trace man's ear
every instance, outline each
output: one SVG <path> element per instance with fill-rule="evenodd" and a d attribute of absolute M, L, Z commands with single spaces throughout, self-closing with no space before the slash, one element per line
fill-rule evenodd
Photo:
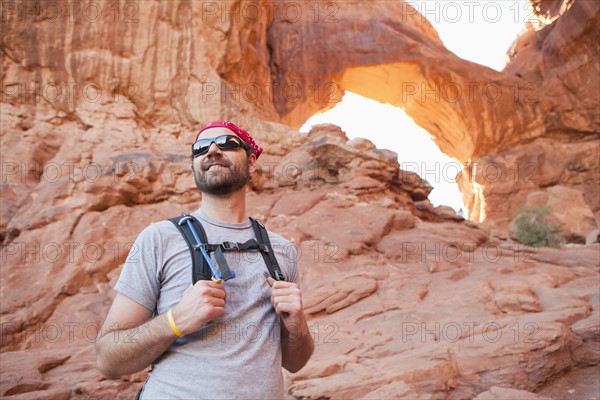
<path fill-rule="evenodd" d="M 257 158 L 255 154 L 253 153 L 251 153 L 248 158 L 249 172 L 251 174 L 253 174 L 255 172 L 256 168 Z"/>

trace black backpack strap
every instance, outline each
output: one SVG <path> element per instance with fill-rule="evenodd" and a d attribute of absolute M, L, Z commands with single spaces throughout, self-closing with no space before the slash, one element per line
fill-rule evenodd
<path fill-rule="evenodd" d="M 219 270 L 220 268 L 220 272 L 222 280 L 226 281 L 232 278 L 235 278 L 235 274 L 232 273 L 224 256 L 223 252 L 224 250 L 222 245 L 216 246 L 215 255 L 215 259 L 217 262 Z"/>
<path fill-rule="evenodd" d="M 169 219 L 178 229 L 184 238 L 189 248 L 192 261 L 192 283 L 194 284 L 199 280 L 210 280 L 212 275 L 209 267 L 200 251 L 195 251 L 196 241 L 187 223 L 181 224 L 180 226 L 179 222 L 184 216 L 174 217 Z M 206 234 L 201 224 L 192 215 L 187 215 L 187 217 L 191 217 L 191 220 L 200 238 L 202 244 L 207 244 L 207 239 Z"/>
<path fill-rule="evenodd" d="M 250 218 L 263 258 L 271 277 L 277 281 L 283 281 L 285 280 L 277 261 L 268 236 L 268 233 L 265 227 L 258 219 Z"/>
<path fill-rule="evenodd" d="M 254 239 L 250 239 L 244 243 L 236 242 L 232 242 L 226 241 L 222 242 L 220 246 L 223 248 L 223 251 L 268 251 L 268 247 L 264 244 L 260 244 Z"/>
<path fill-rule="evenodd" d="M 268 247 L 260 244 L 254 239 L 250 239 L 244 243 L 225 241 L 218 245 L 212 245 L 215 254 L 215 258 L 219 266 L 223 281 L 231 278 L 235 278 L 235 272 L 231 271 L 224 256 L 224 252 L 238 251 L 255 251 L 268 252 Z"/>

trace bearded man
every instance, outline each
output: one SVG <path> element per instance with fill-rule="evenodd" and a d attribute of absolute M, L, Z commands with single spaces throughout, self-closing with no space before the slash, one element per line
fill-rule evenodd
<path fill-rule="evenodd" d="M 282 367 L 291 372 L 299 371 L 310 358 L 314 346 L 304 314 L 296 254 L 291 243 L 279 235 L 268 231 L 268 237 L 284 278 L 276 281 L 266 273 L 267 267 L 263 258 L 226 254 L 227 262 L 236 271 L 235 278 L 224 282 L 220 280 L 199 280 L 194 284 L 190 281 L 192 262 L 188 245 L 176 227 L 167 220 L 150 225 L 140 233 L 124 265 L 115 289 L 117 293 L 96 342 L 98 368 L 106 377 L 114 378 L 140 371 L 151 365 L 148 378 L 137 397 L 143 399 L 232 399 L 237 398 L 260 399 L 282 399 L 284 394 Z M 192 169 L 195 182 L 202 195 L 201 207 L 192 214 L 201 224 L 210 243 L 241 242 L 257 239 L 246 210 L 246 190 L 262 150 L 248 133 L 231 122 L 215 121 L 203 126 L 192 145 Z"/>

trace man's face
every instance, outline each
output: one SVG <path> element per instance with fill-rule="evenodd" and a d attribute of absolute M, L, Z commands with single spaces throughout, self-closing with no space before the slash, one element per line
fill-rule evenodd
<path fill-rule="evenodd" d="M 251 174 L 255 168 L 255 163 L 256 159 L 253 153 L 247 156 L 245 149 L 241 148 L 236 150 L 220 150 L 214 142 L 210 147 L 207 153 L 196 157 L 192 161 L 192 165 L 194 177 L 197 186 L 201 192 L 216 195 L 226 195 L 244 188 L 251 178 Z M 218 127 L 205 130 L 198 139 L 204 139 L 215 138 L 222 135 L 236 135 L 227 128 Z"/>

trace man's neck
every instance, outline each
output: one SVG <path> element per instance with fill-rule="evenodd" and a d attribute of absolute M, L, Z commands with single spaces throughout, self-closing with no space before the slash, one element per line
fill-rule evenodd
<path fill-rule="evenodd" d="M 222 222 L 231 223 L 241 223 L 248 219 L 246 212 L 245 203 L 245 189 L 228 195 L 221 196 L 217 196 L 205 193 L 202 194 L 202 201 L 201 208 L 206 215 L 211 218 Z"/>

